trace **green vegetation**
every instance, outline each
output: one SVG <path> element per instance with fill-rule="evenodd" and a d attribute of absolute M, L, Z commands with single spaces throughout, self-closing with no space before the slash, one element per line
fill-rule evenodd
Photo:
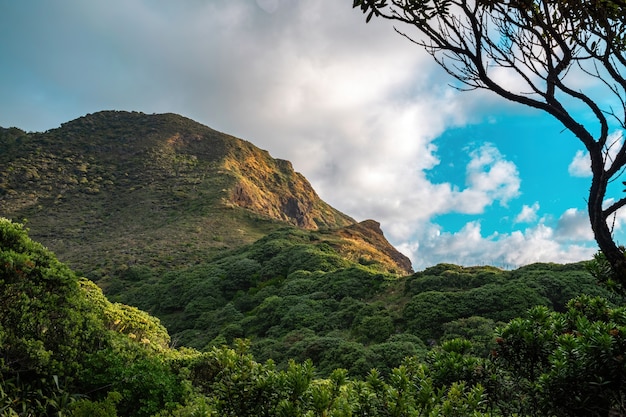
<path fill-rule="evenodd" d="M 616 307 L 604 298 L 584 295 L 563 303 L 568 291 L 591 290 L 599 292 L 580 265 L 535 265 L 509 272 L 487 267 L 467 268 L 442 264 L 404 280 L 343 261 L 326 243 L 312 244 L 310 232 L 285 229 L 209 264 L 181 271 L 178 280 L 172 273 L 151 284 L 159 290 L 146 295 L 145 302 L 159 294 L 157 309 L 202 324 L 213 339 L 205 350 L 172 347 L 170 336 L 158 319 L 136 308 L 109 301 L 94 283 L 78 277 L 41 245 L 30 240 L 22 226 L 0 218 L 0 301 L 5 308 L 0 313 L 0 414 L 8 416 L 190 416 L 535 416 L 599 416 L 625 412 L 624 353 L 626 346 L 626 307 Z M 442 327 L 430 326 L 435 344 L 427 349 L 409 330 L 421 319 L 414 311 L 429 304 L 437 312 L 427 315 Z M 521 313 L 522 318 L 506 319 L 505 314 L 518 314 L 502 297 L 498 283 L 512 291 L 528 291 L 526 304 L 541 300 L 546 304 Z M 155 280 L 149 269 L 128 269 L 123 281 L 136 296 L 149 290 L 143 280 Z M 278 361 L 258 361 L 263 354 L 286 352 Z M 484 316 L 463 316 L 481 304 Z M 254 333 L 253 344 L 237 338 Z M 494 322 L 507 319 L 494 332 Z M 191 333 L 203 333 L 195 323 Z M 235 289 L 227 277 L 242 287 Z M 454 305 L 453 313 L 442 314 Z"/>
<path fill-rule="evenodd" d="M 167 332 L 157 319 L 132 307 L 110 303 L 93 283 L 79 278 L 42 246 L 30 240 L 21 226 L 0 218 L 0 302 L 3 308 L 0 312 L 0 365 L 2 388 L 0 392 L 0 408 L 2 415 L 55 415 L 65 410 L 76 400 L 86 395 L 102 401 L 102 406 L 110 408 L 114 402 L 122 415 L 151 415 L 184 394 L 185 387 L 179 375 L 173 372 L 169 363 L 173 353 L 168 349 L 169 339 Z M 141 401 L 136 401 L 136 395 L 142 396 Z"/>
<path fill-rule="evenodd" d="M 291 359 L 301 362 L 310 359 L 320 375 L 329 376 L 335 368 L 346 368 L 351 376 L 365 377 L 373 367 L 386 376 L 406 356 L 425 356 L 428 347 L 460 336 L 474 342 L 474 352 L 488 353 L 496 325 L 524 315 L 529 308 L 540 304 L 562 312 L 570 299 L 582 293 L 609 298 L 612 294 L 600 287 L 582 263 L 570 265 L 537 264 L 510 271 L 489 267 L 465 268 L 453 265 L 442 264 L 404 278 L 383 271 L 375 265 L 368 266 L 346 260 L 324 233 L 283 227 L 251 245 L 227 252 L 205 263 L 162 273 L 145 267 L 131 267 L 106 281 L 107 295 L 114 300 L 139 307 L 160 318 L 177 344 L 203 350 L 231 343 L 239 337 L 251 340 L 251 352 L 261 361 L 272 359 L 279 369 L 285 369 Z"/>
<path fill-rule="evenodd" d="M 398 284 L 397 276 L 383 273 L 376 265 L 365 266 L 346 260 L 330 245 L 334 241 L 323 233 L 284 227 L 253 244 L 225 254 L 209 262 L 183 269 L 161 273 L 143 267 L 129 268 L 107 281 L 107 292 L 112 299 L 145 309 L 161 319 L 177 344 L 201 349 L 232 343 L 233 339 L 245 337 L 253 340 L 252 350 L 260 360 L 273 359 L 282 369 L 291 358 L 302 361 L 311 357 L 316 366 L 327 375 L 338 366 L 347 368 L 354 374 L 363 374 L 376 364 L 381 369 L 389 369 L 389 357 L 380 349 L 415 354 L 425 349 L 418 338 L 399 338 L 394 329 L 394 318 L 381 302 L 371 301 L 387 288 Z M 404 355 L 397 353 L 392 356 L 398 362 Z M 375 347 L 372 342 L 386 344 Z M 381 325 L 385 326 L 381 332 L 377 327 Z"/>
<path fill-rule="evenodd" d="M 596 416 L 625 413 L 626 310 L 624 300 L 597 283 L 618 289 L 605 258 L 599 254 L 591 264 L 533 264 L 510 272 L 487 266 L 467 268 L 443 263 L 411 275 L 411 264 L 387 242 L 375 220 L 357 223 L 323 203 L 286 161 L 278 161 L 244 141 L 232 138 L 176 115 L 145 115 L 140 113 L 102 112 L 75 120 L 53 131 L 35 134 L 0 127 L 0 213 L 9 217 L 26 218 L 34 236 L 94 281 L 81 277 L 41 244 L 31 240 L 22 225 L 0 217 L 0 389 L 0 416 L 135 416 L 294 416 Z"/>
<path fill-rule="evenodd" d="M 27 133 L 15 128 L 0 130 L 0 213 L 5 217 L 22 222 L 27 219 L 33 237 L 54 251 L 60 258 L 96 282 L 124 265 L 143 265 L 165 269 L 200 262 L 227 248 L 234 248 L 254 242 L 271 231 L 289 224 L 315 229 L 347 226 L 356 222 L 322 201 L 305 178 L 295 172 L 289 162 L 274 159 L 266 152 L 245 141 L 216 131 L 184 117 L 173 114 L 148 115 L 136 112 L 106 111 L 88 115 L 64 124 L 60 128 L 40 133 Z"/>

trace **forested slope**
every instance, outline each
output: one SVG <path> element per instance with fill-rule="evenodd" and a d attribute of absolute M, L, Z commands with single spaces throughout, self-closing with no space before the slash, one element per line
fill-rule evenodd
<path fill-rule="evenodd" d="M 385 374 L 406 356 L 423 356 L 429 347 L 458 336 L 466 337 L 475 342 L 475 352 L 485 353 L 493 339 L 493 330 L 499 324 L 523 315 L 530 308 L 540 304 L 561 312 L 570 299 L 581 294 L 611 297 L 586 270 L 584 263 L 566 265 L 536 264 L 509 271 L 491 267 L 462 267 L 444 263 L 406 277 L 398 277 L 375 264 L 355 262 L 345 258 L 337 248 L 340 241 L 330 233 L 285 228 L 272 233 L 252 244 L 224 254 L 209 262 L 157 275 L 145 267 L 130 268 L 123 274 L 109 282 L 107 293 L 114 300 L 137 306 L 160 318 L 177 344 L 202 349 L 232 343 L 235 338 L 250 338 L 252 351 L 259 360 L 273 359 L 282 369 L 290 359 L 311 359 L 320 373 L 327 375 L 338 366 L 347 369 L 350 375 L 366 375 L 373 366 Z"/>
<path fill-rule="evenodd" d="M 375 369 L 360 377 L 350 370 L 318 371 L 310 360 L 291 361 L 279 368 L 271 361 L 260 363 L 250 352 L 246 341 L 234 340 L 232 346 L 209 347 L 205 352 L 187 348 L 173 348 L 167 330 L 153 317 L 136 308 L 109 302 L 92 282 L 79 278 L 41 245 L 30 240 L 21 226 L 0 218 L 0 303 L 6 307 L 0 310 L 0 414 L 8 416 L 72 416 L 77 417 L 154 416 L 159 417 L 224 416 L 253 417 L 266 416 L 432 416 L 602 416 L 623 413 L 626 375 L 623 356 L 626 345 L 626 310 L 598 297 L 580 296 L 561 306 L 560 296 L 551 300 L 545 283 L 558 282 L 547 277 L 549 270 L 564 283 L 580 285 L 580 277 L 568 281 L 568 273 L 583 274 L 578 266 L 530 266 L 535 278 L 530 287 L 563 312 L 552 311 L 547 307 L 536 307 L 496 329 L 490 343 L 457 338 L 434 344 L 428 350 L 402 360 L 399 366 L 382 373 Z M 375 297 L 366 289 L 358 305 L 363 311 L 374 304 L 381 313 L 366 317 L 391 317 L 395 326 L 407 320 L 393 315 L 382 293 L 399 301 L 408 298 L 409 302 L 395 310 L 404 313 L 420 294 L 437 294 L 450 298 L 482 289 L 503 278 L 500 271 L 489 268 L 466 269 L 445 264 L 418 274 L 404 282 L 406 289 L 399 293 L 397 287 L 370 271 L 366 274 L 349 273 L 341 280 L 342 265 L 333 264 L 331 251 L 319 275 L 335 273 L 336 289 L 351 288 L 357 275 L 379 284 Z M 281 326 L 255 329 L 258 334 L 279 335 Z M 476 329 L 481 326 L 461 325 L 458 320 L 445 331 Z M 231 256 L 251 256 L 262 244 Z M 290 274 L 282 282 L 269 283 L 266 287 L 284 288 Z M 313 297 L 304 290 L 305 298 L 327 302 L 333 297 Z M 286 293 L 268 297 L 273 300 L 289 297 Z M 475 346 L 490 348 L 489 353 L 476 351 Z M 290 260 L 283 259 L 284 271 L 289 271 Z M 508 276 L 512 283 L 519 271 L 512 271 Z M 384 331 L 386 327 L 371 323 L 373 329 Z M 276 259 L 282 251 L 262 259 Z M 247 314 L 258 327 L 255 314 Z M 299 266 L 310 265 L 300 257 Z M 365 325 L 365 313 L 358 324 Z M 262 313 L 256 306 L 250 311 Z"/>

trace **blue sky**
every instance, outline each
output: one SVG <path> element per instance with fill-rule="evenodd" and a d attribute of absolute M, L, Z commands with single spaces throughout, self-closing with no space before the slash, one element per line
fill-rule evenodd
<path fill-rule="evenodd" d="M 16 126 L 28 131 L 44 131 L 85 114 L 108 109 L 179 113 L 226 133 L 246 139 L 278 158 L 292 160 L 295 169 L 305 174 L 323 199 L 358 220 L 378 219 L 388 239 L 412 259 L 416 270 L 441 262 L 512 267 L 540 261 L 561 263 L 589 259 L 596 250 L 586 215 L 585 200 L 590 181 L 582 146 L 553 120 L 536 111 L 507 103 L 486 91 L 460 92 L 450 87 L 451 79 L 420 49 L 395 33 L 388 22 L 374 20 L 366 25 L 360 12 L 351 8 L 351 0 L 54 0 L 0 0 L 0 127 Z M 616 220 L 616 237 L 623 242 L 622 220 Z"/>

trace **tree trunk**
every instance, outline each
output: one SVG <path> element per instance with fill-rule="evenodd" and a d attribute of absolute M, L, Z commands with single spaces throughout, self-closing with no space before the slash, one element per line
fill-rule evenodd
<path fill-rule="evenodd" d="M 613 269 L 615 281 L 619 283 L 623 288 L 626 288 L 626 258 L 623 251 L 618 247 L 613 238 L 612 231 L 607 222 L 607 218 L 603 209 L 603 203 L 606 193 L 608 181 L 604 167 L 604 163 L 600 153 L 596 154 L 594 159 L 594 154 L 590 152 L 592 160 L 592 168 L 593 176 L 589 194 L 588 207 L 588 212 L 591 225 L 595 239 L 600 249 Z"/>

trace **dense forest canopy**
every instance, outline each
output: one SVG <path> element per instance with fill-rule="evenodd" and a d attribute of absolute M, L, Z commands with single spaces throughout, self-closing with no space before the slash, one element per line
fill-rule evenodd
<path fill-rule="evenodd" d="M 270 234 L 253 244 L 225 254 L 211 261 L 184 269 L 162 272 L 143 267 L 130 267 L 106 282 L 106 292 L 111 299 L 139 307 L 159 317 L 166 326 L 176 343 L 201 349 L 232 342 L 236 338 L 250 338 L 252 352 L 260 360 L 273 359 L 280 368 L 291 359 L 312 359 L 318 370 L 327 375 L 337 367 L 346 368 L 353 375 L 365 375 L 373 366 L 385 374 L 405 356 L 423 354 L 428 345 L 459 335 L 483 342 L 480 351 L 486 351 L 496 324 L 522 315 L 534 305 L 544 305 L 563 312 L 568 301 L 581 293 L 610 297 L 611 293 L 599 286 L 582 263 L 569 265 L 543 264 L 530 265 L 514 271 L 507 271 L 492 267 L 464 267 L 442 264 L 403 278 L 384 272 L 376 264 L 350 262 L 316 232 L 285 228 Z"/>
<path fill-rule="evenodd" d="M 160 290 L 147 294 L 143 300 L 175 290 L 188 295 L 195 307 L 162 301 L 155 308 L 167 322 L 178 314 L 205 315 L 202 326 L 193 325 L 196 337 L 202 327 L 214 338 L 200 349 L 176 346 L 165 328 L 157 318 L 129 305 L 110 302 L 92 282 L 78 276 L 41 245 L 29 239 L 23 226 L 0 218 L 0 302 L 7 307 L 0 312 L 0 410 L 4 416 L 142 416 L 445 416 L 606 415 L 610 412 L 623 412 L 624 377 L 623 354 L 626 343 L 626 311 L 606 299 L 612 295 L 597 287 L 581 265 L 535 265 L 509 272 L 489 267 L 466 268 L 442 264 L 402 279 L 341 260 L 331 248 L 302 245 L 308 232 L 287 229 L 208 264 L 158 278 L 145 271 L 129 271 L 121 282 L 135 297 L 147 291 L 145 278 Z M 215 298 L 212 306 L 198 306 L 197 292 L 203 280 Z M 261 362 L 256 357 L 281 352 L 289 345 L 295 348 L 275 360 Z M 506 309 L 526 298 L 525 305 L 546 304 L 524 311 Z M 239 290 L 227 285 L 226 275 L 243 280 Z M 607 296 L 579 296 L 567 301 L 577 291 L 590 291 Z M 519 292 L 519 298 L 508 299 L 506 293 Z M 252 343 L 236 338 L 252 334 Z M 441 326 L 425 326 L 436 318 Z M 307 347 L 296 355 L 298 343 Z M 351 322 L 349 328 L 336 325 Z"/>

